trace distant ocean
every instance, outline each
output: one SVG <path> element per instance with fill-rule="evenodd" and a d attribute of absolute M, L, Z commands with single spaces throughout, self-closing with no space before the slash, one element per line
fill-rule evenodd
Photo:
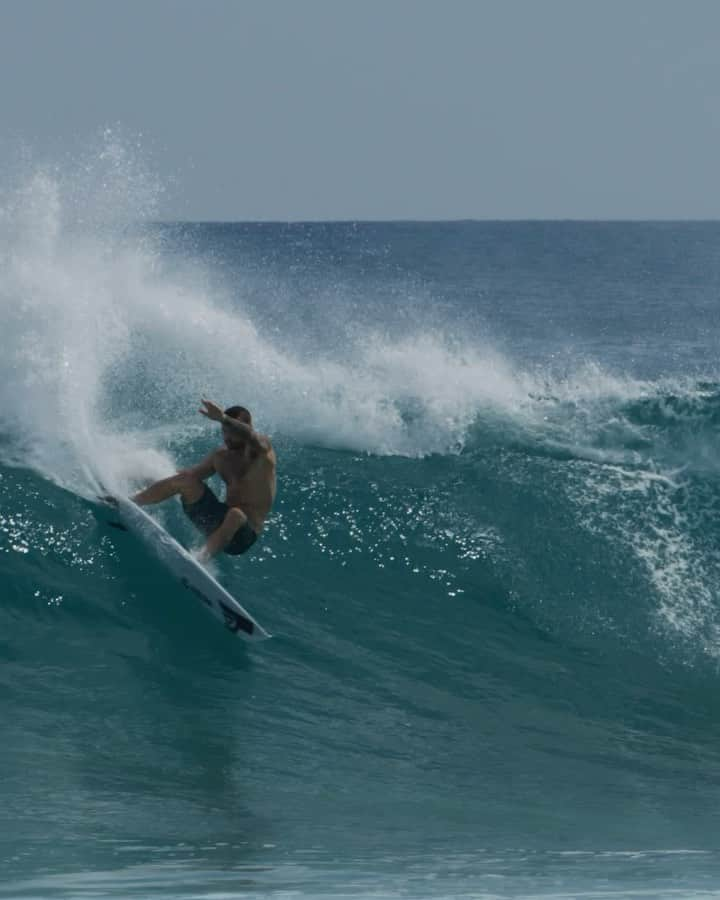
<path fill-rule="evenodd" d="M 9 898 L 497 898 L 720 897 L 720 223 L 463 222 L 441 223 L 157 224 L 147 217 L 133 173 L 83 183 L 41 170 L 13 183 L 0 198 L 0 894 Z M 94 516 L 89 470 L 98 468 L 117 489 L 128 490 L 197 460 L 219 442 L 217 432 L 197 412 L 199 397 L 249 406 L 259 429 L 271 435 L 279 460 L 279 497 L 265 534 L 249 556 L 216 564 L 218 577 L 276 637 L 250 650 L 207 615 L 129 535 L 106 529 Z M 164 526 L 189 545 L 197 540 L 174 501 L 155 509 Z"/>

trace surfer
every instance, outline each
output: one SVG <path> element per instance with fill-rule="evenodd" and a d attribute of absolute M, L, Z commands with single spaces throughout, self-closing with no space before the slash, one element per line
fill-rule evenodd
<path fill-rule="evenodd" d="M 221 551 L 231 555 L 243 554 L 252 547 L 263 528 L 275 497 L 276 489 L 276 457 L 269 438 L 253 430 L 251 414 L 244 406 L 233 406 L 223 411 L 217 404 L 203 398 L 199 412 L 221 425 L 225 447 L 215 449 L 197 464 L 153 484 L 131 498 L 139 506 L 159 503 L 179 493 L 185 514 L 208 539 L 198 555 L 198 561 L 205 562 Z M 226 499 L 223 503 L 204 482 L 216 472 L 226 484 Z"/>

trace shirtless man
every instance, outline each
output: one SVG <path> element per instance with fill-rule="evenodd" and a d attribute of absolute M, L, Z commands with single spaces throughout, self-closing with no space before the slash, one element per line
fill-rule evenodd
<path fill-rule="evenodd" d="M 221 424 L 225 447 L 216 449 L 196 465 L 178 472 L 173 476 L 159 481 L 132 497 L 134 502 L 142 506 L 161 502 L 175 495 L 180 494 L 184 512 L 197 528 L 208 537 L 197 558 L 204 563 L 220 551 L 233 555 L 245 553 L 255 542 L 263 527 L 275 497 L 276 489 L 276 457 L 269 438 L 254 431 L 249 411 L 242 406 L 233 406 L 224 411 L 214 403 L 203 398 L 200 412 L 208 418 Z M 221 502 L 204 482 L 216 471 L 226 484 L 226 503 Z"/>

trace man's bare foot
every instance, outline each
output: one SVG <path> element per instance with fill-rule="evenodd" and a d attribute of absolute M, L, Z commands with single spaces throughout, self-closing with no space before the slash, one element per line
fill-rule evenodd
<path fill-rule="evenodd" d="M 202 565 L 206 565 L 212 557 L 207 551 L 205 547 L 199 549 L 192 552 L 191 555 L 196 561 Z"/>

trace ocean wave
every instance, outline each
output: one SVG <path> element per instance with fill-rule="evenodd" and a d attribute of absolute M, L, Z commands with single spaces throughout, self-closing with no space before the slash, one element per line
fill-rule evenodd
<path fill-rule="evenodd" d="M 557 606 L 549 621 L 619 622 L 619 605 L 603 595 L 608 583 L 588 595 L 581 613 L 569 615 L 570 597 L 579 590 L 574 579 L 538 581 L 544 545 L 526 532 L 520 513 L 513 521 L 500 512 L 522 500 L 523 514 L 542 522 L 542 509 L 553 509 L 558 546 L 573 545 L 572 528 L 591 537 L 607 568 L 629 565 L 628 578 L 612 588 L 627 598 L 638 578 L 646 585 L 645 625 L 627 626 L 634 634 L 660 621 L 713 656 L 718 638 L 714 600 L 720 585 L 712 538 L 706 535 L 717 500 L 715 436 L 720 407 L 719 383 L 711 376 L 640 379 L 585 358 L 528 362 L 516 359 L 476 327 L 459 330 L 456 322 L 404 322 L 402 334 L 344 310 L 343 340 L 330 345 L 312 331 L 296 335 L 273 327 L 271 318 L 251 314 L 239 284 L 233 294 L 198 260 L 178 257 L 157 229 L 129 227 L 129 213 L 141 218 L 152 208 L 152 180 L 138 172 L 111 138 L 92 163 L 69 171 L 33 170 L 3 191 L 0 209 L 0 340 L 1 462 L 33 468 L 56 483 L 86 497 L 95 492 L 97 476 L 118 491 L 167 474 L 214 439 L 195 409 L 201 395 L 246 404 L 283 449 L 312 461 L 314 452 L 336 452 L 339 471 L 351 470 L 356 456 L 370 464 L 407 461 L 395 502 L 401 504 L 423 462 L 436 460 L 457 491 L 472 497 L 493 496 L 496 507 L 457 503 L 452 491 L 441 491 L 421 519 L 408 523 L 409 541 L 419 544 L 430 519 L 455 536 L 445 548 L 450 558 L 431 568 L 441 583 L 444 568 L 450 591 L 472 560 L 494 560 L 490 582 L 507 585 L 495 594 L 538 615 Z M 346 518 L 340 541 L 352 546 L 352 523 Z M 273 298 L 276 312 L 293 304 L 292 295 Z M 413 569 L 419 552 L 402 554 Z M 98 198 L 98 183 L 105 184 L 108 194 Z"/>

